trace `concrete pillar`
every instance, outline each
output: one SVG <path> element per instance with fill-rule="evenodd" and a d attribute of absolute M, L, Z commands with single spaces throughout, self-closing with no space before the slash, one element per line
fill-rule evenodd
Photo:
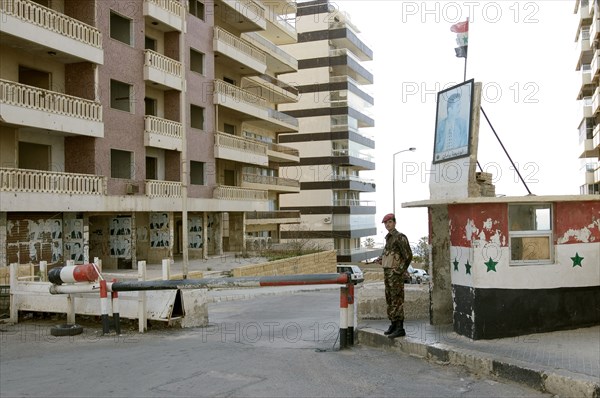
<path fill-rule="evenodd" d="M 434 325 L 449 324 L 453 322 L 453 309 L 451 279 L 450 256 L 450 238 L 448 212 L 447 205 L 429 207 L 429 216 L 431 247 L 431 256 L 432 260 L 431 269 L 432 279 L 430 291 L 430 323 Z"/>
<path fill-rule="evenodd" d="M 8 264 L 6 247 L 7 247 L 7 212 L 0 212 L 0 267 L 6 267 Z"/>
<path fill-rule="evenodd" d="M 213 228 L 215 243 L 214 241 L 215 247 L 215 255 L 223 255 L 223 213 L 214 213 L 214 221 Z"/>
<path fill-rule="evenodd" d="M 203 259 L 208 259 L 208 213 L 204 211 L 202 219 L 202 240 L 203 246 L 202 253 Z"/>

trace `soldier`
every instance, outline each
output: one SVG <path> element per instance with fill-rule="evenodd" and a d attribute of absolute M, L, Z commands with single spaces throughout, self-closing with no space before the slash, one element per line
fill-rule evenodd
<path fill-rule="evenodd" d="M 388 233 L 385 238 L 386 242 L 382 255 L 377 261 L 383 266 L 384 274 L 385 293 L 387 308 L 387 314 L 391 324 L 387 331 L 383 332 L 391 339 L 406 335 L 403 325 L 404 315 L 404 278 L 408 268 L 412 260 L 412 252 L 410 245 L 406 236 L 396 230 L 396 219 L 394 214 L 391 213 L 384 216 L 382 223 L 384 223 Z"/>

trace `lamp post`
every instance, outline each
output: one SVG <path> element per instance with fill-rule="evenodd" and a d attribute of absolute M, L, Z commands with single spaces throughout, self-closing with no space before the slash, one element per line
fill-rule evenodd
<path fill-rule="evenodd" d="M 396 214 L 395 207 L 396 203 L 395 196 L 396 192 L 395 183 L 396 179 L 395 175 L 396 169 L 396 165 L 395 161 L 396 159 L 396 155 L 400 154 L 400 153 L 409 151 L 413 152 L 417 149 L 414 147 L 410 147 L 410 148 L 399 151 L 393 154 L 393 212 L 395 216 Z"/>

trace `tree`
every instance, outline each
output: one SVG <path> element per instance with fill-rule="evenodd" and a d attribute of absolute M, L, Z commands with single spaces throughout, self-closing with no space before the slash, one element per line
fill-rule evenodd
<path fill-rule="evenodd" d="M 421 237 L 417 244 L 412 245 L 413 257 L 413 261 L 421 263 L 425 266 L 429 266 L 430 248 L 428 241 L 429 240 L 427 236 Z"/>

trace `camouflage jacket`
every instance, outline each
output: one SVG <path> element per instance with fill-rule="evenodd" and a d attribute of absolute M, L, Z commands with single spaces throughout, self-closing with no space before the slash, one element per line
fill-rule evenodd
<path fill-rule="evenodd" d="M 394 229 L 385 236 L 386 242 L 382 256 L 382 262 L 383 268 L 392 268 L 396 270 L 400 273 L 404 273 L 412 261 L 412 251 L 410 245 L 406 236 Z"/>

